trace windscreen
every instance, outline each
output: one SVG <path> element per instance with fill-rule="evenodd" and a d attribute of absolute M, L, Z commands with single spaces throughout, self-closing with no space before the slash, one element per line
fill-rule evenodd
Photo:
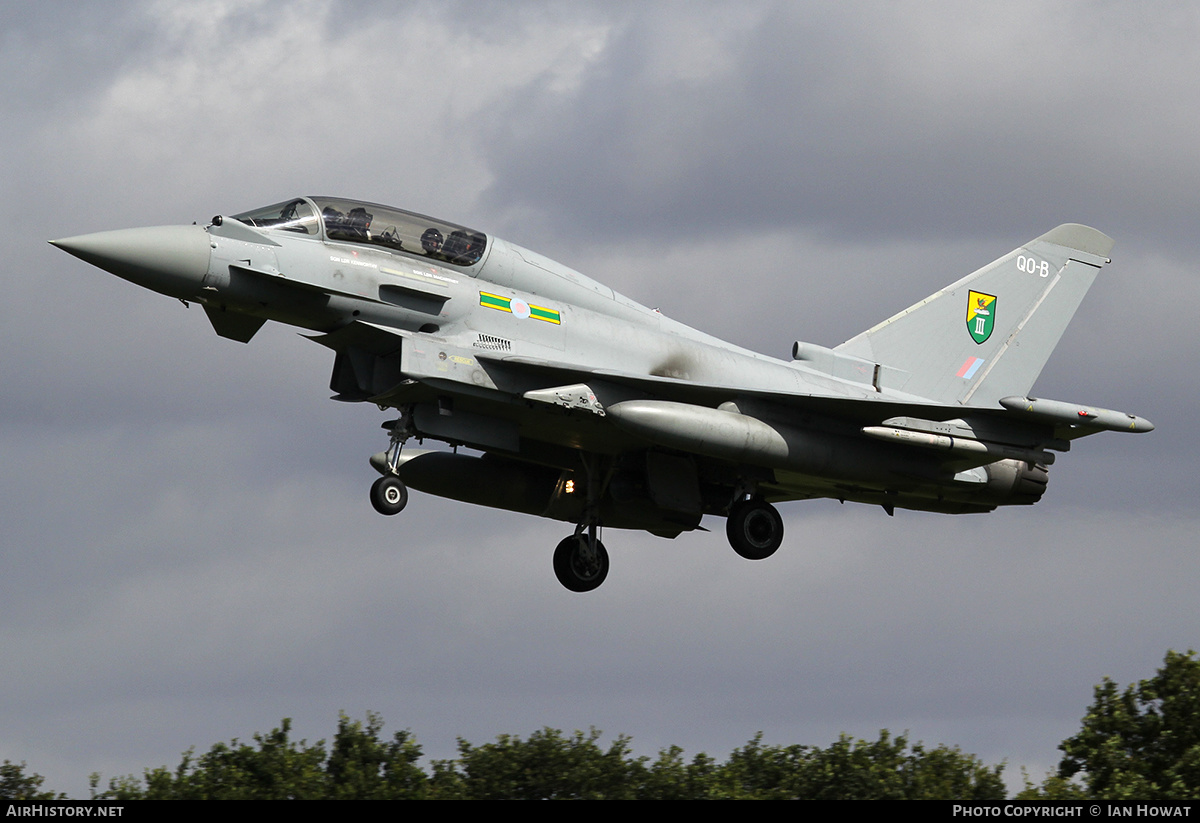
<path fill-rule="evenodd" d="M 315 236 L 319 233 L 319 223 L 315 211 L 306 199 L 294 199 L 289 201 L 234 215 L 234 219 L 258 228 L 278 229 Z"/>

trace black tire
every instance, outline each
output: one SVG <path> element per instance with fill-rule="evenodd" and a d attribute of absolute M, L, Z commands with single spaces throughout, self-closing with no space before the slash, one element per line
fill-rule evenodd
<path fill-rule="evenodd" d="M 784 531 L 783 521 L 777 510 L 771 504 L 761 500 L 749 500 L 734 504 L 729 513 L 726 529 L 729 542 L 735 552 L 744 558 L 752 560 L 762 560 L 774 554 L 782 543 Z"/>
<path fill-rule="evenodd" d="M 569 537 L 560 542 L 554 552 L 553 563 L 555 573 L 559 581 L 564 587 L 573 592 L 587 592 L 595 589 L 603 583 L 609 570 L 609 558 L 606 550 L 602 543 L 597 540 L 595 556 L 592 562 L 586 562 L 584 555 L 587 537 L 581 534 Z"/>
<path fill-rule="evenodd" d="M 378 478 L 371 487 L 370 496 L 371 502 L 376 511 L 384 515 L 394 515 L 400 513 L 405 507 L 408 501 L 408 493 L 405 484 L 397 477 L 389 475 Z"/>

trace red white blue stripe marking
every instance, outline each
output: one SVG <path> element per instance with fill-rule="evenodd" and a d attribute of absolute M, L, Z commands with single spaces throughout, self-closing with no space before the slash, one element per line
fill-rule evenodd
<path fill-rule="evenodd" d="M 955 376 L 970 380 L 985 361 L 981 358 L 971 356 L 966 359 Z"/>

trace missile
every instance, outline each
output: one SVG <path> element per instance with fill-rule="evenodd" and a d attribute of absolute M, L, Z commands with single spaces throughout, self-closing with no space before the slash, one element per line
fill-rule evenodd
<path fill-rule="evenodd" d="M 942 451 L 956 452 L 965 455 L 984 455 L 993 460 L 1009 459 L 1033 463 L 1040 463 L 1047 466 L 1053 464 L 1056 455 L 1040 449 L 1027 449 L 982 441 L 970 438 L 897 428 L 890 426 L 869 426 L 862 429 L 862 433 L 875 439 Z"/>

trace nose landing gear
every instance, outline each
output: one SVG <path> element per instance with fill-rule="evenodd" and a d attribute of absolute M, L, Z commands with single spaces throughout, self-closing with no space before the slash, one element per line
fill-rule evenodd
<path fill-rule="evenodd" d="M 399 419 L 386 422 L 381 426 L 389 431 L 389 446 L 386 452 L 386 467 L 389 473 L 385 474 L 375 481 L 370 490 L 370 499 L 373 507 L 381 514 L 390 516 L 400 513 L 405 507 L 408 501 L 408 489 L 398 475 L 399 458 L 403 445 L 413 434 L 411 423 L 411 412 L 406 410 Z"/>

